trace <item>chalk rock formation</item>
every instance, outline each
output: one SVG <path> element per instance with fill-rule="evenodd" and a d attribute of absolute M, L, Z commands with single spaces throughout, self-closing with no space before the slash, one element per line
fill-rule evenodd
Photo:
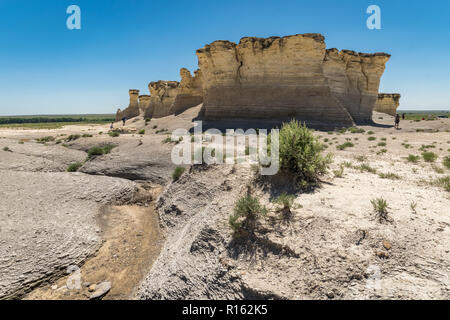
<path fill-rule="evenodd" d="M 193 78 L 189 70 L 182 68 L 180 71 L 181 80 L 173 107 L 175 115 L 179 114 L 192 107 L 201 104 L 203 101 L 203 86 L 201 74 L 200 70 L 194 71 L 194 76 Z"/>
<path fill-rule="evenodd" d="M 151 96 L 149 95 L 142 95 L 140 96 L 139 97 L 139 106 L 140 114 L 143 115 L 144 115 L 146 111 L 150 106 L 151 100 Z"/>
<path fill-rule="evenodd" d="M 329 81 L 329 85 L 332 93 L 349 112 L 356 122 L 370 121 L 377 100 L 380 81 L 385 69 L 385 64 L 389 60 L 390 55 L 383 53 L 368 54 L 345 50 L 330 49 L 326 51 L 323 67 L 324 72 Z"/>
<path fill-rule="evenodd" d="M 151 82 L 149 85 L 149 90 L 151 94 L 150 99 L 150 104 L 145 113 L 145 118 L 159 118 L 164 117 L 170 115 L 174 113 L 173 108 L 174 103 L 178 92 L 179 82 L 175 81 L 159 81 L 155 82 Z"/>
<path fill-rule="evenodd" d="M 121 111 L 121 109 L 118 109 L 116 116 L 116 121 L 120 121 L 124 116 L 128 119 L 138 116 L 140 112 L 139 105 L 139 90 L 134 89 L 130 89 L 129 91 L 129 95 L 130 99 L 129 105 L 125 110 Z"/>
<path fill-rule="evenodd" d="M 319 34 L 305 34 L 284 37 L 258 38 L 243 37 L 238 45 L 228 41 L 216 41 L 196 51 L 203 79 L 204 99 L 204 116 L 206 120 L 216 120 L 240 118 L 249 119 L 289 119 L 293 117 L 310 122 L 331 123 L 338 123 L 342 125 L 351 125 L 355 121 L 369 121 L 377 98 L 379 82 L 389 55 L 381 53 L 371 55 L 344 51 L 331 50 L 327 52 L 323 36 Z"/>
<path fill-rule="evenodd" d="M 400 104 L 400 100 L 401 96 L 400 94 L 390 94 L 382 93 L 378 95 L 377 103 L 376 103 L 374 111 L 385 113 L 394 116 L 397 114 L 397 110 Z"/>

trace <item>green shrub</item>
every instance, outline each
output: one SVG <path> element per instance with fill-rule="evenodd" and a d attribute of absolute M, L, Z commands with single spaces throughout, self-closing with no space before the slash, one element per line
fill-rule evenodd
<path fill-rule="evenodd" d="M 422 156 L 425 162 L 432 162 L 436 161 L 436 160 L 438 157 L 435 153 L 431 152 L 426 152 L 422 153 Z"/>
<path fill-rule="evenodd" d="M 154 129 L 158 128 L 158 126 L 156 125 L 154 125 L 153 128 Z"/>
<path fill-rule="evenodd" d="M 365 131 L 364 129 L 355 127 L 352 127 L 348 129 L 349 132 L 354 134 L 357 133 L 364 133 Z"/>
<path fill-rule="evenodd" d="M 143 135 L 145 134 L 145 130 L 143 129 L 139 131 L 138 134 Z"/>
<path fill-rule="evenodd" d="M 343 177 L 344 171 L 344 165 L 340 165 L 339 169 L 337 170 L 333 170 L 333 173 L 336 177 L 341 178 Z"/>
<path fill-rule="evenodd" d="M 173 172 L 172 177 L 174 182 L 179 180 L 182 175 L 185 171 L 185 168 L 183 167 L 176 167 Z"/>
<path fill-rule="evenodd" d="M 368 137 L 368 141 L 375 141 L 377 138 L 373 136 L 369 136 L 371 137 Z"/>
<path fill-rule="evenodd" d="M 290 212 L 293 205 L 296 197 L 293 195 L 289 195 L 286 193 L 284 193 L 282 194 L 274 200 L 274 203 L 279 204 L 283 206 L 282 210 L 286 212 Z"/>
<path fill-rule="evenodd" d="M 229 224 L 236 236 L 240 234 L 244 231 L 248 232 L 252 232 L 256 225 L 257 220 L 259 216 L 267 214 L 267 209 L 258 202 L 260 201 L 256 198 L 251 196 L 246 196 L 239 199 L 236 203 L 234 208 L 233 213 L 229 218 Z"/>
<path fill-rule="evenodd" d="M 115 137 L 119 137 L 120 135 L 120 133 L 116 131 L 113 131 L 108 133 L 110 135 L 108 136 Z"/>
<path fill-rule="evenodd" d="M 379 198 L 371 200 L 371 202 L 373 206 L 374 211 L 377 215 L 380 221 L 387 220 L 388 216 L 388 205 L 386 200 L 382 198 Z"/>
<path fill-rule="evenodd" d="M 450 191 L 450 176 L 446 176 L 446 177 L 439 178 L 431 182 L 431 184 L 436 186 L 444 188 L 444 190 L 449 191 Z"/>
<path fill-rule="evenodd" d="M 48 137 L 38 138 L 35 140 L 39 143 L 45 144 L 43 143 L 51 142 L 55 140 L 55 137 L 51 136 L 46 136 Z"/>
<path fill-rule="evenodd" d="M 320 175 L 325 174 L 329 165 L 332 161 L 332 156 L 329 154 L 323 157 L 321 154 L 323 147 L 321 143 L 306 126 L 293 119 L 290 123 L 283 124 L 279 134 L 279 147 L 280 169 L 293 173 L 299 179 L 302 184 L 317 184 Z"/>
<path fill-rule="evenodd" d="M 110 144 L 107 144 L 109 145 L 93 147 L 88 150 L 88 157 L 91 158 L 96 156 L 100 156 L 105 154 L 109 154 L 111 151 L 115 146 Z"/>
<path fill-rule="evenodd" d="M 70 172 L 77 172 L 83 165 L 82 163 L 78 162 L 74 163 L 73 163 L 68 166 L 67 171 Z"/>
<path fill-rule="evenodd" d="M 335 147 L 340 150 L 345 150 L 345 149 L 350 147 L 354 147 L 354 144 L 351 142 L 345 142 L 344 144 L 338 145 Z"/>
<path fill-rule="evenodd" d="M 448 169 L 450 169 L 450 156 L 446 156 L 443 160 L 443 165 Z"/>
<path fill-rule="evenodd" d="M 376 134 L 372 131 L 368 131 L 367 134 L 369 135 L 371 135 Z"/>
<path fill-rule="evenodd" d="M 394 173 L 388 172 L 390 173 L 381 173 L 379 174 L 380 178 L 385 179 L 396 180 L 400 180 L 401 178 L 400 176 Z"/>
<path fill-rule="evenodd" d="M 69 135 L 66 139 L 67 142 L 73 141 L 79 139 L 81 136 L 79 134 L 75 134 L 73 135 Z"/>
<path fill-rule="evenodd" d="M 3 146 L 3 151 L 10 152 L 11 152 L 11 149 L 9 147 L 5 146 L 4 148 Z"/>
<path fill-rule="evenodd" d="M 82 137 L 85 138 L 89 138 L 94 136 L 91 134 L 83 134 Z"/>
<path fill-rule="evenodd" d="M 367 164 L 362 164 L 359 166 L 355 167 L 355 169 L 359 169 L 362 172 L 367 172 L 375 174 L 377 173 L 377 170 L 374 168 Z"/>
<path fill-rule="evenodd" d="M 417 163 L 419 161 L 420 157 L 415 155 L 410 155 L 407 157 L 407 161 L 413 163 Z"/>
<path fill-rule="evenodd" d="M 380 147 L 384 147 L 388 144 L 385 142 L 379 142 L 378 145 Z"/>

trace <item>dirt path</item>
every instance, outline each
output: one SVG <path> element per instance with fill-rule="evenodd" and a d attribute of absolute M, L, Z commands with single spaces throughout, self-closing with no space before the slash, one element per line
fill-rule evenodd
<path fill-rule="evenodd" d="M 106 207 L 97 219 L 101 230 L 104 242 L 96 254 L 85 262 L 80 268 L 79 278 L 76 273 L 64 276 L 54 283 L 50 283 L 35 290 L 25 297 L 26 300 L 78 300 L 89 299 L 92 293 L 99 283 L 106 281 L 111 282 L 111 290 L 104 296 L 104 300 L 129 299 L 133 297 L 135 288 L 147 272 L 159 254 L 161 246 L 161 241 L 158 217 L 151 202 L 149 207 L 133 205 Z M 70 287 L 79 287 L 72 289 L 68 288 L 68 282 Z M 78 279 L 80 286 L 75 285 Z"/>

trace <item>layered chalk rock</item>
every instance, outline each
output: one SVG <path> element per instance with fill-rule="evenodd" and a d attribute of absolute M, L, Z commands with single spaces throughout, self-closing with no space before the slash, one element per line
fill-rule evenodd
<path fill-rule="evenodd" d="M 383 53 L 368 54 L 345 50 L 330 49 L 326 51 L 323 67 L 324 74 L 328 78 L 328 82 L 332 93 L 348 111 L 356 122 L 370 121 L 378 96 L 380 80 L 384 72 L 386 63 L 389 59 L 390 55 Z"/>
<path fill-rule="evenodd" d="M 170 115 L 174 113 L 173 106 L 178 93 L 178 88 L 180 83 L 176 81 L 159 81 L 155 82 L 151 82 L 149 85 L 149 90 L 151 94 L 149 107 L 145 110 L 145 118 L 159 118 L 164 117 Z"/>
<path fill-rule="evenodd" d="M 193 77 L 188 69 L 182 68 L 180 71 L 181 81 L 179 85 L 177 95 L 173 106 L 173 110 L 176 116 L 177 115 L 192 107 L 199 105 L 203 102 L 203 86 L 201 72 L 200 70 L 196 70 Z"/>
<path fill-rule="evenodd" d="M 146 111 L 150 106 L 151 100 L 151 96 L 149 95 L 142 95 L 140 96 L 139 97 L 139 106 L 140 114 L 143 115 L 144 115 Z"/>
<path fill-rule="evenodd" d="M 118 109 L 117 113 L 116 114 L 116 121 L 119 121 L 124 117 L 128 119 L 138 116 L 140 114 L 139 101 L 139 90 L 134 89 L 130 89 L 129 91 L 129 95 L 130 99 L 129 106 L 124 110 Z"/>
<path fill-rule="evenodd" d="M 324 38 L 321 34 L 305 34 L 284 37 L 258 38 L 245 37 L 237 44 L 227 41 L 216 41 L 197 51 L 200 69 L 202 73 L 204 98 L 204 116 L 206 120 L 239 119 L 285 119 L 296 118 L 310 122 L 331 123 L 351 126 L 354 122 L 369 121 L 377 98 L 379 82 L 389 56 L 383 53 L 371 54 L 356 53 L 351 51 L 326 50 Z"/>
<path fill-rule="evenodd" d="M 401 96 L 400 94 L 390 94 L 382 93 L 378 95 L 378 97 L 374 111 L 385 113 L 394 116 L 397 114 L 397 110 L 400 104 L 400 100 Z"/>

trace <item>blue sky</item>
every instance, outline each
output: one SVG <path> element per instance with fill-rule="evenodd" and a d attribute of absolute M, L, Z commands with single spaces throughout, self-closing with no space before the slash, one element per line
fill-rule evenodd
<path fill-rule="evenodd" d="M 114 113 L 117 108 L 128 105 L 128 88 L 140 89 L 142 94 L 148 94 L 148 82 L 158 80 L 179 80 L 179 68 L 186 67 L 192 71 L 197 67 L 196 49 L 218 39 L 238 42 L 242 36 L 266 37 L 315 32 L 325 34 L 327 46 L 366 52 L 384 51 L 393 54 L 379 88 L 383 92 L 400 92 L 403 97 L 401 103 L 403 109 L 450 109 L 450 1 L 378 1 L 324 0 L 320 1 L 246 0 L 236 1 L 200 0 L 180 1 L 122 0 L 47 0 L 41 1 L 19 0 L 0 0 L 0 115 L 34 114 Z M 382 14 L 382 30 L 369 30 L 366 26 L 366 8 L 372 4 L 380 6 Z M 81 7 L 82 30 L 68 30 L 66 26 L 66 9 L 71 3 Z"/>

